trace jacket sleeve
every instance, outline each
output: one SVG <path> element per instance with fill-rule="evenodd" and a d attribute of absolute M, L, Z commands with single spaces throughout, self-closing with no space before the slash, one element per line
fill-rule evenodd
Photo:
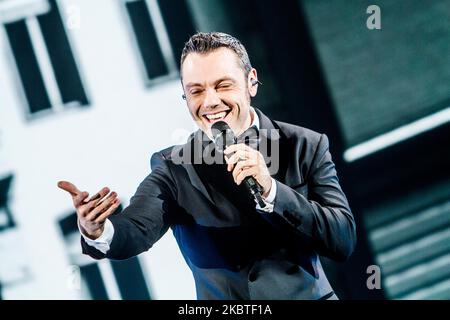
<path fill-rule="evenodd" d="M 175 189 L 171 178 L 169 169 L 161 154 L 155 153 L 151 159 L 151 165 L 152 171 L 140 184 L 135 193 L 130 200 L 130 204 L 121 213 L 112 215 L 109 218 L 114 227 L 114 235 L 111 242 L 109 251 L 104 254 L 86 243 L 81 237 L 82 252 L 96 259 L 108 258 L 118 260 L 127 259 L 146 251 L 165 234 L 169 227 L 169 220 L 168 216 L 174 202 L 175 194 Z"/>
<path fill-rule="evenodd" d="M 294 189 L 276 180 L 277 190 L 274 206 L 274 212 L 267 215 L 267 220 L 272 223 L 286 225 L 290 233 L 294 233 L 294 241 L 300 241 L 302 246 L 308 245 L 319 254 L 338 261 L 344 261 L 350 256 L 354 249 L 356 242 L 355 222 L 345 195 L 341 189 L 333 161 L 329 149 L 328 138 L 323 134 L 320 139 L 311 163 L 308 176 L 306 180 L 307 184 Z"/>

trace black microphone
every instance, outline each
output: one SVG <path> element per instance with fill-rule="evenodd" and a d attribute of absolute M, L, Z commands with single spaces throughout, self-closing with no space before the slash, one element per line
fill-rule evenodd
<path fill-rule="evenodd" d="M 211 128 L 211 132 L 212 132 L 217 151 L 222 152 L 229 146 L 236 143 L 236 138 L 233 132 L 229 126 L 225 121 L 218 121 L 213 124 Z M 256 203 L 258 203 L 261 208 L 264 208 L 266 205 L 262 197 L 262 188 L 253 176 L 249 176 L 243 179 L 244 184 L 250 193 L 253 197 Z"/>

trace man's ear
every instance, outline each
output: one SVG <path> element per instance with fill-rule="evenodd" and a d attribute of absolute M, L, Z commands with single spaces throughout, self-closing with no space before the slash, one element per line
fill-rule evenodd
<path fill-rule="evenodd" d="M 258 85 L 259 82 L 258 81 L 257 73 L 256 69 L 252 68 L 249 73 L 248 76 L 248 87 L 249 93 L 251 97 L 255 97 L 257 93 Z"/>

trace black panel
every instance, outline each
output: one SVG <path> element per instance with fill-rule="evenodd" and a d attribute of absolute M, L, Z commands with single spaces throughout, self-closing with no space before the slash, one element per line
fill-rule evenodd
<path fill-rule="evenodd" d="M 358 198 L 365 199 L 365 206 L 370 207 L 378 204 L 382 201 L 387 201 L 400 197 L 426 185 L 443 180 L 450 180 L 450 153 L 449 149 L 450 125 L 446 124 L 436 128 L 382 150 L 353 163 L 350 170 L 350 182 L 354 186 L 355 194 Z"/>
<path fill-rule="evenodd" d="M 0 180 L 0 209 L 2 209 L 1 213 L 6 215 L 6 221 L 4 224 L 0 225 L 0 231 L 14 227 L 16 225 L 11 212 L 8 206 L 8 195 L 12 180 L 13 176 L 11 175 L 5 178 Z"/>
<path fill-rule="evenodd" d="M 63 102 L 66 103 L 76 101 L 83 105 L 89 104 L 76 63 L 69 43 L 59 11 L 55 0 L 49 0 L 52 8 L 48 13 L 38 16 L 38 20 L 45 42 Z"/>
<path fill-rule="evenodd" d="M 303 0 L 302 2 L 315 44 L 338 117 L 348 147 L 352 146 L 446 108 L 450 103 L 450 93 L 448 89 L 450 82 L 450 13 L 448 0 L 420 1 L 383 0 L 375 3 L 380 6 L 382 30 L 369 30 L 366 26 L 366 19 L 370 16 L 365 12 L 370 3 L 366 0 L 354 0 L 345 5 L 339 0 L 320 1 L 312 0 Z"/>
<path fill-rule="evenodd" d="M 78 231 L 77 218 L 76 212 L 73 212 L 64 218 L 60 220 L 59 221 L 59 225 L 63 235 L 66 236 L 70 234 Z"/>
<path fill-rule="evenodd" d="M 81 274 L 86 281 L 87 284 L 93 300 L 108 300 L 109 298 L 99 269 L 98 264 L 93 264 L 87 265 L 80 268 Z"/>
<path fill-rule="evenodd" d="M 173 0 L 169 1 L 157 1 L 167 30 L 178 68 L 180 67 L 180 57 L 185 43 L 189 38 L 189 37 L 195 33 L 195 28 L 193 24 L 191 15 L 185 0 Z"/>
<path fill-rule="evenodd" d="M 31 113 L 32 113 L 51 108 L 51 103 L 46 91 L 45 85 L 40 71 L 37 59 L 35 55 L 31 40 L 26 24 L 24 20 L 20 20 L 12 23 L 5 24 L 6 33 L 15 59 L 20 77 L 29 107 Z"/>
<path fill-rule="evenodd" d="M 132 258 L 127 260 L 121 261 L 111 261 L 111 263 L 116 279 L 121 295 L 124 300 L 149 300 L 151 299 L 141 267 L 139 261 L 137 257 Z"/>
<path fill-rule="evenodd" d="M 146 70 L 147 78 L 152 79 L 167 74 L 168 70 L 163 57 L 149 13 L 146 3 L 143 0 L 126 3 L 126 8 L 130 18 L 140 52 Z"/>

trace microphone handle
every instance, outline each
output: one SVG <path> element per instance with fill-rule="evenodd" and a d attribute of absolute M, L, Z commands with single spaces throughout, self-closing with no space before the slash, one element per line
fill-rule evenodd
<path fill-rule="evenodd" d="M 258 183 L 252 176 L 251 176 L 244 178 L 244 182 L 247 188 L 253 196 L 255 201 L 258 203 L 261 208 L 265 208 L 266 204 L 263 199 L 261 194 L 262 192 L 261 186 Z"/>

